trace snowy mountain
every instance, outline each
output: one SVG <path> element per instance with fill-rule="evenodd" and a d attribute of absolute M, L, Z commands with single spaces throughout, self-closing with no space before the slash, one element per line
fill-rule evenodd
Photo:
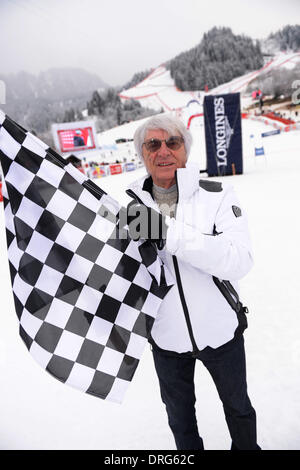
<path fill-rule="evenodd" d="M 176 87 L 174 81 L 171 77 L 170 72 L 163 64 L 153 71 L 142 81 L 130 89 L 124 90 L 119 94 L 122 100 L 133 99 L 138 100 L 143 106 L 165 111 L 177 110 L 179 111 L 186 107 L 191 100 L 197 100 L 201 102 L 206 93 L 202 90 L 190 92 L 188 91 L 182 92 Z M 300 52 L 288 52 L 286 53 L 280 52 L 267 61 L 264 66 L 257 70 L 248 73 L 212 89 L 207 92 L 207 94 L 214 94 L 236 92 L 244 93 L 248 85 L 254 80 L 265 75 L 269 72 L 283 68 L 292 68 L 300 64 Z"/>
<path fill-rule="evenodd" d="M 3 110 L 15 120 L 26 128 L 33 129 L 39 133 L 44 132 L 50 128 L 51 123 L 56 122 L 62 122 L 66 110 L 72 108 L 76 110 L 81 110 L 85 108 L 87 100 L 90 99 L 92 92 L 97 89 L 103 89 L 108 86 L 101 78 L 84 70 L 77 68 L 54 68 L 43 72 L 38 75 L 34 75 L 23 71 L 16 74 L 12 74 L 8 75 L 0 74 L 0 80 L 3 80 L 6 85 L 6 104 L 2 106 Z"/>
<path fill-rule="evenodd" d="M 269 35 L 269 37 L 260 41 L 260 45 L 263 53 L 268 54 L 275 54 L 280 51 L 291 52 L 297 52 L 300 48 L 300 25 L 286 25 L 285 27 L 278 31 Z"/>
<path fill-rule="evenodd" d="M 257 80 L 277 71 L 289 69 L 290 70 L 300 66 L 300 52 L 295 52 L 286 53 L 280 52 L 273 57 L 268 59 L 262 68 L 251 72 L 236 78 L 213 89 L 205 93 L 203 90 L 182 92 L 175 85 L 168 69 L 163 65 L 156 68 L 145 78 L 133 87 L 122 91 L 119 95 L 123 102 L 133 99 L 139 101 L 142 106 L 146 108 L 151 108 L 163 112 L 170 112 L 177 115 L 187 126 L 192 115 L 200 117 L 191 125 L 199 128 L 195 138 L 200 141 L 200 150 L 202 169 L 205 168 L 205 142 L 203 122 L 203 100 L 206 95 L 210 95 L 226 93 L 233 93 L 237 92 L 241 93 L 241 108 L 245 109 L 254 102 L 250 93 L 246 93 L 247 88 L 252 82 L 257 83 Z M 99 146 L 115 143 L 117 139 L 133 139 L 133 135 L 136 128 L 141 124 L 143 120 L 139 120 L 113 128 L 98 134 Z M 264 122 L 271 126 L 273 123 L 268 118 L 264 118 Z M 132 153 L 135 153 L 133 143 L 128 143 Z M 281 124 L 277 124 L 278 128 L 283 127 Z M 295 118 L 295 113 L 289 117 Z"/>
<path fill-rule="evenodd" d="M 7 102 L 14 100 L 21 102 L 36 99 L 44 99 L 49 102 L 54 101 L 58 102 L 77 98 L 83 95 L 92 93 L 96 89 L 101 89 L 109 87 L 99 76 L 90 73 L 85 70 L 78 68 L 53 68 L 41 72 L 37 75 L 22 71 L 18 73 L 6 75 L 0 73 L 0 78 L 6 83 L 7 91 Z"/>
<path fill-rule="evenodd" d="M 183 108 L 190 99 L 202 99 L 205 90 L 212 94 L 234 92 L 244 92 L 249 84 L 254 80 L 276 70 L 287 68 L 292 69 L 296 64 L 300 65 L 300 25 L 287 25 L 282 29 L 272 34 L 266 39 L 254 41 L 249 37 L 242 35 L 234 35 L 230 28 L 220 27 L 215 27 L 204 34 L 202 39 L 198 45 L 188 51 L 182 53 L 148 73 L 142 72 L 135 74 L 131 81 L 134 85 L 125 87 L 120 93 L 120 97 L 124 100 L 132 98 L 139 100 L 143 106 L 166 111 Z M 186 90 L 182 95 L 179 90 Z"/>

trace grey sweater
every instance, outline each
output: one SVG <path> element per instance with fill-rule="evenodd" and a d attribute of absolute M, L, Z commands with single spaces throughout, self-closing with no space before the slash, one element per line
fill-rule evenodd
<path fill-rule="evenodd" d="M 158 186 L 153 183 L 153 197 L 155 201 L 158 205 L 160 209 L 162 214 L 165 216 L 175 217 L 175 208 L 177 200 L 178 193 L 176 184 L 167 189 Z"/>

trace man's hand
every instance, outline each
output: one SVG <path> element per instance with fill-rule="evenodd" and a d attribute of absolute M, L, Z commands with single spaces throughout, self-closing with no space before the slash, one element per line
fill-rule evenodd
<path fill-rule="evenodd" d="M 136 241 L 142 239 L 149 240 L 157 244 L 158 249 L 162 249 L 164 247 L 166 240 L 166 235 L 168 227 L 165 221 L 165 217 L 160 213 L 145 205 L 134 202 L 131 202 L 127 208 L 127 222 L 129 230 L 129 234 L 132 239 Z"/>

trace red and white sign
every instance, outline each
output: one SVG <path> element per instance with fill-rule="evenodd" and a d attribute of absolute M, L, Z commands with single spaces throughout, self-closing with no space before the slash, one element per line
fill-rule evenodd
<path fill-rule="evenodd" d="M 109 165 L 110 170 L 110 174 L 113 175 L 122 173 L 122 165 L 120 164 L 113 164 Z"/>

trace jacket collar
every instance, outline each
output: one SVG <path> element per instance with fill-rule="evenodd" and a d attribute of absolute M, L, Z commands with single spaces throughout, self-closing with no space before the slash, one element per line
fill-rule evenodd
<path fill-rule="evenodd" d="M 193 162 L 189 163 L 188 161 L 186 167 L 184 168 L 177 169 L 176 174 L 176 179 L 178 188 L 178 192 L 180 201 L 189 199 L 196 190 L 199 189 L 200 170 L 198 165 Z M 134 192 L 145 204 L 153 206 L 152 192 L 153 182 L 151 175 L 147 175 L 130 184 L 128 188 Z"/>
<path fill-rule="evenodd" d="M 195 191 L 199 189 L 200 170 L 199 166 L 194 162 L 190 162 L 192 163 L 187 162 L 186 168 L 181 168 L 177 170 L 176 174 L 176 178 L 178 187 L 178 191 L 180 200 L 188 200 L 192 195 Z"/>

